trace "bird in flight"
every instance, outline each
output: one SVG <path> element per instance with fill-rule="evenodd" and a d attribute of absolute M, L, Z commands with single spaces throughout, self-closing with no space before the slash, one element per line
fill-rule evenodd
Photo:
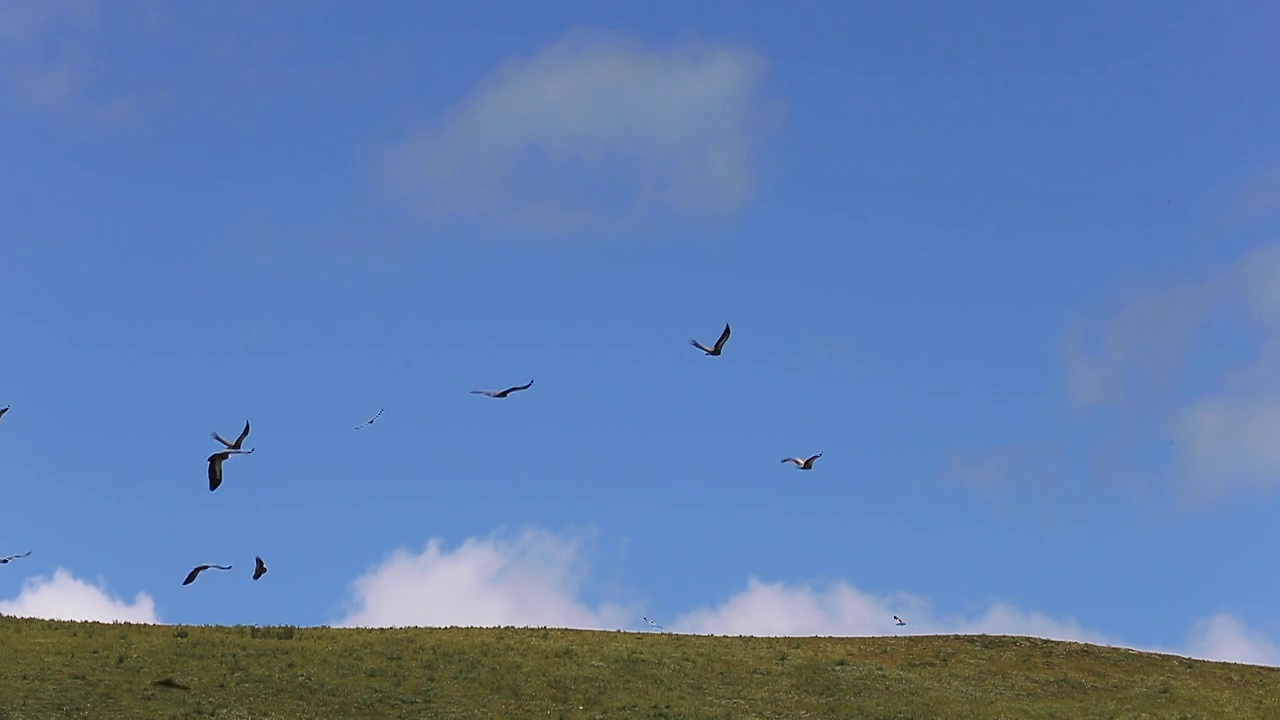
<path fill-rule="evenodd" d="M 505 398 L 514 392 L 526 390 L 533 384 L 533 379 L 529 383 L 521 386 L 515 386 L 499 391 L 477 390 L 471 391 L 471 394 L 480 394 L 495 398 Z"/>
<path fill-rule="evenodd" d="M 0 421 L 2 421 L 4 415 L 9 411 L 10 407 L 11 406 L 6 406 L 2 408 L 0 408 Z"/>
<path fill-rule="evenodd" d="M 20 554 L 11 555 L 6 557 L 0 558 L 0 565 L 7 564 L 12 561 L 17 559 L 24 558 L 30 555 L 32 551 L 27 551 L 27 552 Z"/>
<path fill-rule="evenodd" d="M 894 614 L 893 618 L 896 622 L 894 623 L 898 626 L 904 626 L 906 625 L 905 621 Z"/>
<path fill-rule="evenodd" d="M 255 567 L 252 578 L 256 581 L 262 576 L 266 574 L 268 570 L 267 567 L 261 557 L 255 556 Z"/>
<path fill-rule="evenodd" d="M 660 630 L 664 629 L 663 626 L 659 625 L 643 615 L 642 618 L 648 625 L 652 627 Z"/>
<path fill-rule="evenodd" d="M 364 423 L 355 427 L 354 429 L 358 430 L 371 425 L 384 413 L 384 409 L 380 409 L 371 419 Z"/>
<path fill-rule="evenodd" d="M 717 356 L 721 355 L 723 347 L 729 338 L 731 332 L 729 324 L 726 322 L 726 326 L 712 348 L 708 348 L 700 343 L 695 339 L 689 340 L 693 346 L 701 350 L 708 356 Z"/>
<path fill-rule="evenodd" d="M 225 566 L 210 564 L 201 564 L 192 569 L 181 585 L 188 585 L 194 582 L 200 573 L 209 569 L 228 570 L 232 569 L 232 565 Z"/>
<path fill-rule="evenodd" d="M 209 488 L 211 492 L 215 490 L 222 484 L 223 478 L 223 462 L 233 455 L 246 454 L 252 454 L 256 448 L 247 450 L 230 449 L 214 453 L 208 457 L 208 470 Z"/>
<path fill-rule="evenodd" d="M 798 469 L 805 470 L 811 470 L 815 461 L 824 454 L 820 452 L 803 460 L 793 457 L 784 458 L 781 462 L 785 463 L 789 462 L 794 464 Z"/>
<path fill-rule="evenodd" d="M 216 432 L 212 432 L 212 437 L 221 443 L 229 449 L 236 450 L 241 449 L 243 443 L 250 431 L 250 425 L 247 420 L 244 428 L 234 443 L 228 441 L 223 438 Z"/>

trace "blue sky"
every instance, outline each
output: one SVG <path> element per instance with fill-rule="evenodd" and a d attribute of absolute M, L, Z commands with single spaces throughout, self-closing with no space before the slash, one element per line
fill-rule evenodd
<path fill-rule="evenodd" d="M 0 477 L 5 493 L 0 553 L 34 552 L 0 569 L 0 613 L 188 623 L 643 626 L 643 614 L 677 631 L 756 634 L 1027 633 L 1280 665 L 1272 553 L 1280 419 L 1280 254 L 1280 105 L 1271 89 L 1277 10 L 1269 3 L 1073 3 L 729 5 L 470 2 L 468 10 L 414 3 L 164 3 L 18 2 L 0 7 L 0 325 L 4 337 Z M 249 419 L 253 456 L 230 459 L 219 491 L 207 491 L 204 459 Z M 723 357 L 703 357 L 687 340 L 713 341 L 726 321 L 735 329 Z M 533 380 L 533 389 L 501 401 L 468 393 Z M 206 561 L 235 566 L 180 587 L 189 567 Z M 808 474 L 779 463 L 785 455 L 826 453 Z M 257 554 L 272 568 L 257 584 L 247 578 Z M 382 407 L 373 428 L 351 430 Z"/>

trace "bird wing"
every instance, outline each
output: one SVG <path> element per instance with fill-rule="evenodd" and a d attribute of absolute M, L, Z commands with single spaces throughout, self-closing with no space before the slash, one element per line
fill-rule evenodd
<path fill-rule="evenodd" d="M 216 431 L 211 434 L 213 438 L 221 443 L 228 448 L 232 448 L 234 444 L 222 438 Z"/>
<path fill-rule="evenodd" d="M 209 487 L 211 492 L 217 489 L 222 482 L 223 478 L 222 468 L 223 462 L 229 455 L 226 453 L 215 453 L 208 458 L 208 473 Z"/>
<path fill-rule="evenodd" d="M 191 584 L 203 570 L 207 569 L 208 565 L 201 565 L 192 569 L 186 577 L 182 584 L 187 585 Z"/>
<path fill-rule="evenodd" d="M 789 458 L 785 458 L 780 462 L 785 463 L 790 462 L 798 465 L 802 463 L 799 459 L 791 457 L 787 457 Z"/>
<path fill-rule="evenodd" d="M 4 408 L 0 408 L 0 418 L 4 418 L 2 417 L 9 411 L 10 407 L 11 406 L 5 406 Z"/>
<path fill-rule="evenodd" d="M 504 390 L 504 394 L 508 394 L 513 392 L 526 390 L 530 388 L 533 383 L 533 379 L 530 382 L 524 385 L 511 387 Z"/>
<path fill-rule="evenodd" d="M 227 565 L 229 566 L 213 565 L 207 565 L 206 568 L 210 568 L 222 570 L 231 570 L 233 566 Z"/>
<path fill-rule="evenodd" d="M 712 350 L 704 346 L 695 339 L 691 339 L 690 341 L 693 346 L 701 350 L 706 353 L 710 353 Z"/>
<path fill-rule="evenodd" d="M 242 431 L 232 446 L 236 449 L 240 448 L 250 432 L 250 424 L 247 420 L 246 423 Z"/>
<path fill-rule="evenodd" d="M 491 397 L 497 394 L 493 391 L 480 390 L 472 390 L 470 394 L 479 394 L 486 395 Z"/>
<path fill-rule="evenodd" d="M 811 465 L 815 460 L 822 456 L 822 452 L 810 457 L 805 460 L 805 464 Z"/>
<path fill-rule="evenodd" d="M 730 337 L 731 331 L 728 322 L 715 344 L 715 349 L 717 350 L 722 349 L 724 345 Z"/>

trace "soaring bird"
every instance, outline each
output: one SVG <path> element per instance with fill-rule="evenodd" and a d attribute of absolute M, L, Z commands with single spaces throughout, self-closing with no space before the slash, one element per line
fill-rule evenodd
<path fill-rule="evenodd" d="M 353 429 L 358 430 L 371 425 L 383 414 L 384 409 L 380 409 L 371 419 Z"/>
<path fill-rule="evenodd" d="M 664 629 L 663 626 L 659 625 L 653 621 L 642 615 L 642 618 L 648 625 L 652 627 L 660 630 Z"/>
<path fill-rule="evenodd" d="M 526 390 L 533 384 L 533 379 L 529 383 L 521 386 L 515 386 L 499 391 L 477 390 L 470 391 L 473 394 L 480 394 L 495 398 L 505 398 L 514 392 Z"/>
<path fill-rule="evenodd" d="M 223 464 L 231 455 L 248 454 L 253 453 L 256 448 L 248 450 L 240 450 L 230 449 L 214 453 L 208 457 L 208 470 L 209 488 L 211 492 L 217 489 L 221 484 L 223 480 Z"/>
<path fill-rule="evenodd" d="M 236 450 L 241 449 L 243 443 L 250 431 L 250 425 L 247 420 L 244 428 L 234 443 L 228 441 L 223 438 L 216 432 L 212 432 L 212 437 L 221 443 L 229 449 Z"/>
<path fill-rule="evenodd" d="M 894 623 L 898 626 L 904 626 L 906 625 L 905 621 L 894 614 L 893 618 L 896 622 Z"/>
<path fill-rule="evenodd" d="M 790 462 L 797 466 L 798 469 L 805 470 L 811 470 L 815 461 L 824 454 L 820 452 L 803 460 L 793 457 L 784 458 L 781 462 L 784 463 Z"/>
<path fill-rule="evenodd" d="M 11 561 L 29 556 L 31 554 L 31 550 L 21 554 L 11 555 L 6 557 L 0 558 L 0 565 L 7 564 Z"/>
<path fill-rule="evenodd" d="M 708 356 L 717 356 L 721 355 L 723 347 L 729 338 L 731 332 L 729 324 L 726 322 L 726 326 L 712 348 L 708 348 L 701 344 L 695 339 L 689 340 L 693 346 L 701 350 Z"/>
<path fill-rule="evenodd" d="M 195 581 L 200 573 L 209 569 L 228 570 L 232 569 L 232 565 L 224 566 L 212 564 L 202 564 L 192 569 L 183 582 L 182 585 L 188 585 Z"/>
<path fill-rule="evenodd" d="M 267 567 L 261 557 L 255 556 L 255 567 L 252 578 L 256 581 L 268 571 Z"/>

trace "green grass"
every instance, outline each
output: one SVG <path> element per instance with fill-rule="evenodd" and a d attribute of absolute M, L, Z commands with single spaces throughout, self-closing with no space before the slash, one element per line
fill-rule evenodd
<path fill-rule="evenodd" d="M 1280 718 L 1280 669 L 1201 661 L 1079 644 L 1000 636 L 952 636 L 873 638 L 745 638 L 544 629 L 428 629 L 376 630 L 273 627 L 154 626 L 58 622 L 0 617 L 0 720 L 73 717 L 96 718 L 521 718 L 941 718 L 1078 719 L 1091 718 Z"/>

